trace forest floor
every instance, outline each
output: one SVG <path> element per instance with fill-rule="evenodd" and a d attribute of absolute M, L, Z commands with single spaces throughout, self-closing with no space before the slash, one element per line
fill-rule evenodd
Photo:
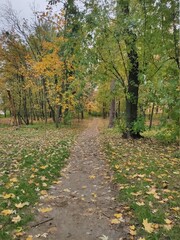
<path fill-rule="evenodd" d="M 145 138 L 138 140 L 122 139 L 118 129 L 107 129 L 107 121 L 95 118 L 67 127 L 56 129 L 51 125 L 36 125 L 15 129 L 4 126 L 0 129 L 0 187 L 0 240 L 20 239 L 27 240 L 43 239 L 54 240 L 163 240 L 178 240 L 180 232 L 178 227 L 180 212 L 179 199 L 180 177 L 178 144 L 164 145 L 154 139 Z"/>
<path fill-rule="evenodd" d="M 53 185 L 47 195 L 43 196 L 37 208 L 41 208 L 45 209 L 45 213 L 41 213 L 37 214 L 36 221 L 30 226 L 37 226 L 30 229 L 29 234 L 29 239 L 33 236 L 33 239 L 43 239 L 45 238 L 51 240 L 81 240 L 110 239 L 115 240 L 126 239 L 127 233 L 123 231 L 122 226 L 121 227 L 111 224 L 112 219 L 117 220 L 118 216 L 119 207 L 116 201 L 117 192 L 113 189 L 113 185 L 110 181 L 111 177 L 108 164 L 105 160 L 104 155 L 99 142 L 99 131 L 98 127 L 103 123 L 99 119 L 90 120 L 88 127 L 79 135 L 71 152 L 67 167 L 62 172 L 59 184 Z M 46 212 L 49 208 L 52 211 Z"/>

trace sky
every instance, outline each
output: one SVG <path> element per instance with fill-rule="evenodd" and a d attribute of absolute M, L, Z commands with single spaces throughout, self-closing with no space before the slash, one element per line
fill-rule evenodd
<path fill-rule="evenodd" d="M 37 11 L 41 11 L 45 10 L 47 4 L 47 0 L 0 0 L 0 5 L 1 13 L 2 15 L 2 9 L 3 9 L 5 5 L 7 5 L 11 4 L 13 11 L 14 9 L 20 18 L 25 18 L 30 20 L 33 16 L 32 11 L 33 13 L 32 9 L 34 9 L 34 5 Z M 3 27 L 3 25 L 1 21 L 0 22 L 0 29 L 4 28 Z"/>

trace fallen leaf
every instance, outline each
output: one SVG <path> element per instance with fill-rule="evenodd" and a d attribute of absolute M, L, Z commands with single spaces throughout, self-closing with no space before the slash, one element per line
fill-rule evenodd
<path fill-rule="evenodd" d="M 122 214 L 118 213 L 114 214 L 114 218 L 115 217 L 118 219 L 122 217 Z"/>
<path fill-rule="evenodd" d="M 112 219 L 111 222 L 111 224 L 119 224 L 120 222 L 120 220 L 118 219 Z"/>
<path fill-rule="evenodd" d="M 92 195 L 95 199 L 97 196 L 97 194 L 96 193 L 92 193 Z"/>
<path fill-rule="evenodd" d="M 144 206 L 145 205 L 144 202 L 137 202 L 135 203 L 139 206 Z"/>
<path fill-rule="evenodd" d="M 168 219 L 166 219 L 164 220 L 166 224 L 172 224 L 172 221 Z"/>
<path fill-rule="evenodd" d="M 15 204 L 16 208 L 18 208 L 19 209 L 25 207 L 23 206 L 28 206 L 29 204 L 29 202 L 25 202 L 23 203 Z"/>
<path fill-rule="evenodd" d="M 129 233 L 131 234 L 129 235 L 136 236 L 137 233 L 136 230 L 131 230 L 131 228 Z"/>
<path fill-rule="evenodd" d="M 168 224 L 164 224 L 166 225 L 163 225 L 164 229 L 168 230 L 168 231 L 172 229 L 173 225 Z"/>
<path fill-rule="evenodd" d="M 12 218 L 12 222 L 17 223 L 21 221 L 21 217 L 19 215 L 17 216 Z"/>
<path fill-rule="evenodd" d="M 131 226 L 130 227 L 131 230 L 135 230 L 135 226 L 133 225 Z"/>
<path fill-rule="evenodd" d="M 62 191 L 67 192 L 69 193 L 71 191 L 69 189 L 65 189 Z"/>
<path fill-rule="evenodd" d="M 10 209 L 6 209 L 2 211 L 1 210 L 1 215 L 8 216 L 6 215 L 11 215 L 13 212 L 14 211 Z"/>
<path fill-rule="evenodd" d="M 48 195 L 47 191 L 45 190 L 41 190 L 40 193 L 42 195 Z"/>
<path fill-rule="evenodd" d="M 145 231 L 150 232 L 148 233 L 152 233 L 154 230 L 153 226 L 152 228 L 153 224 L 152 223 L 148 223 L 148 219 L 143 219 L 143 224 Z"/>
<path fill-rule="evenodd" d="M 52 211 L 52 208 L 42 208 L 38 209 L 39 212 L 44 213 Z"/>
<path fill-rule="evenodd" d="M 98 238 L 101 240 L 108 240 L 109 239 L 108 236 L 104 235 L 102 235 L 102 236 Z"/>
<path fill-rule="evenodd" d="M 47 165 L 43 165 L 45 166 L 41 166 L 40 169 L 44 169 L 43 170 L 47 168 L 49 166 Z"/>
<path fill-rule="evenodd" d="M 16 232 L 15 235 L 17 237 L 23 236 L 25 233 L 26 232 Z"/>
<path fill-rule="evenodd" d="M 3 196 L 2 196 L 4 199 L 15 198 L 15 195 L 12 193 L 8 194 L 3 194 Z"/>
<path fill-rule="evenodd" d="M 11 178 L 10 181 L 11 182 L 15 183 L 18 182 L 17 178 L 15 177 L 13 178 Z"/>
<path fill-rule="evenodd" d="M 33 240 L 33 236 L 31 235 L 30 235 L 25 239 L 28 240 Z"/>
<path fill-rule="evenodd" d="M 44 233 L 40 236 L 46 238 L 47 238 L 48 234 L 49 233 Z"/>
<path fill-rule="evenodd" d="M 95 177 L 96 176 L 92 175 L 88 177 L 91 179 L 95 179 Z"/>
<path fill-rule="evenodd" d="M 180 209 L 179 207 L 173 207 L 169 209 L 176 211 L 179 211 Z"/>
<path fill-rule="evenodd" d="M 142 192 L 141 191 L 134 193 L 135 192 L 131 193 L 131 195 L 136 196 L 142 195 Z"/>

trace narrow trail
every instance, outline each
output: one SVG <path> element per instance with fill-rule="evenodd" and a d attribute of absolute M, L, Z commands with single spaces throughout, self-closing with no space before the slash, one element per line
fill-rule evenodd
<path fill-rule="evenodd" d="M 49 190 L 48 195 L 41 199 L 40 206 L 43 207 L 51 207 L 54 209 L 47 213 L 38 213 L 34 224 L 43 223 L 30 229 L 29 234 L 33 236 L 33 239 L 45 239 L 44 237 L 49 240 L 91 240 L 102 239 L 103 234 L 108 237 L 103 239 L 114 240 L 125 239 L 123 235 L 125 234 L 119 226 L 115 225 L 111 225 L 110 221 L 118 208 L 118 204 L 115 199 L 116 193 L 112 188 L 109 178 L 108 167 L 100 150 L 98 125 L 100 120 L 94 118 L 89 124 L 89 126 L 81 133 L 77 139 L 68 161 L 68 166 L 63 171 L 60 179 L 60 183 L 54 186 Z M 53 220 L 44 223 L 41 222 L 51 219 Z"/>

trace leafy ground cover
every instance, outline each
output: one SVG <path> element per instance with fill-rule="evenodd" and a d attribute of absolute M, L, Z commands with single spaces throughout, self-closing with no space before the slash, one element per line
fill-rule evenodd
<path fill-rule="evenodd" d="M 113 130 L 109 130 L 105 132 L 103 139 L 106 153 L 110 164 L 114 172 L 113 181 L 115 182 L 119 192 L 118 199 L 122 205 L 120 212 L 121 218 L 114 224 L 121 224 L 121 220 L 128 218 L 130 219 L 128 228 L 130 239 L 149 240 L 159 240 L 170 239 L 174 240 L 179 239 L 180 233 L 180 229 L 178 225 L 179 220 L 180 206 L 179 192 L 180 182 L 179 155 L 176 144 L 172 145 L 164 145 L 157 141 L 145 138 L 140 140 L 130 140 L 122 139 L 119 134 Z"/>
<path fill-rule="evenodd" d="M 25 225 L 33 218 L 33 206 L 37 203 L 39 198 L 45 194 L 51 184 L 56 184 L 57 179 L 60 175 L 60 170 L 64 165 L 69 155 L 69 149 L 74 137 L 79 130 L 79 129 L 71 126 L 71 128 L 65 128 L 55 129 L 53 125 L 50 124 L 46 127 L 41 124 L 37 124 L 32 126 L 16 128 L 8 127 L 4 125 L 0 130 L 0 142 L 1 140 L 0 149 L 0 239 L 4 240 L 17 239 L 23 234 Z"/>

